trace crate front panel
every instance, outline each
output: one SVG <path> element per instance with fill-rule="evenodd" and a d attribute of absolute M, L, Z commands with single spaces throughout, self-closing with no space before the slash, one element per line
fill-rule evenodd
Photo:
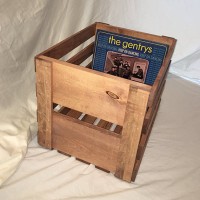
<path fill-rule="evenodd" d="M 109 76 L 98 75 L 98 73 L 92 73 L 91 70 L 78 67 L 69 64 L 64 66 L 64 65 L 55 62 L 53 65 L 53 102 L 70 108 L 108 121 L 119 125 L 123 125 L 124 118 L 128 95 L 129 89 L 129 83 L 119 81 L 108 77 Z"/>

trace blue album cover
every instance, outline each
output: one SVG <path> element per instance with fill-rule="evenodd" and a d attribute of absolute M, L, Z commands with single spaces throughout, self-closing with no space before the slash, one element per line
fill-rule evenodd
<path fill-rule="evenodd" d="M 101 30 L 97 30 L 96 36 L 94 53 L 93 62 L 92 68 L 99 71 L 131 80 L 143 83 L 150 85 L 153 85 L 164 59 L 168 49 L 168 45 L 163 44 L 145 40 L 124 35 L 114 33 Z"/>

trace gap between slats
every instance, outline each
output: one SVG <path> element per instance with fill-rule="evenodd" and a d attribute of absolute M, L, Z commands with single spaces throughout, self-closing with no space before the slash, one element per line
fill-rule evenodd
<path fill-rule="evenodd" d="M 69 108 L 63 107 L 64 106 L 54 104 L 53 106 L 53 110 L 56 112 L 72 117 L 78 119 L 87 123 L 92 124 L 105 129 L 118 134 L 121 134 L 122 130 L 122 127 L 118 125 L 95 117 L 84 113 L 78 112 L 80 111 L 73 110 Z"/>

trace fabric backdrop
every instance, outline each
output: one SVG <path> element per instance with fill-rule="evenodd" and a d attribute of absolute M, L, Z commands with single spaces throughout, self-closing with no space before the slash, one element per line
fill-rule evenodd
<path fill-rule="evenodd" d="M 36 0 L 31 1 L 21 0 L 0 0 L 0 113 L 0 185 L 10 177 L 16 170 L 23 158 L 26 152 L 28 143 L 34 136 L 37 132 L 36 113 L 35 79 L 34 56 L 47 48 L 87 26 L 97 21 L 103 22 L 122 27 L 154 34 L 174 37 L 178 40 L 170 69 L 170 72 L 183 77 L 198 84 L 200 84 L 200 66 L 200 28 L 199 24 L 200 14 L 199 10 L 200 6 L 200 1 L 196 0 L 185 1 L 177 0 L 119 0 Z"/>

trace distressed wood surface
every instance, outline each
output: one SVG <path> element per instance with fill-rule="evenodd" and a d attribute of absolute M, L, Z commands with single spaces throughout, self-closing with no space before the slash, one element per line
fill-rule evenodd
<path fill-rule="evenodd" d="M 127 106 L 122 133 L 122 137 L 120 143 L 119 151 L 118 156 L 118 160 L 115 175 L 116 177 L 120 178 L 129 182 L 131 181 L 132 173 L 134 165 L 136 159 L 136 155 L 138 147 L 142 129 L 142 126 L 143 122 L 149 95 L 149 92 L 141 90 L 136 88 L 131 85 L 130 88 Z"/>
<path fill-rule="evenodd" d="M 37 110 L 38 130 L 38 143 L 43 147 L 51 149 L 52 147 L 52 106 L 53 108 L 52 99 L 52 67 L 51 62 L 50 62 L 43 60 L 37 59 L 35 60 L 36 66 L 36 78 L 37 104 Z"/>

